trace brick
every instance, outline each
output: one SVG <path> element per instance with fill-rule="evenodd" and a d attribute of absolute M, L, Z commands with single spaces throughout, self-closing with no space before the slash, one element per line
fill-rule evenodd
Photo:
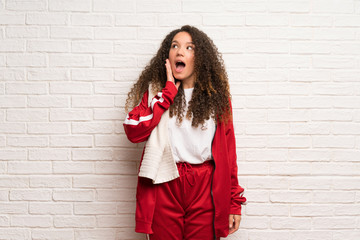
<path fill-rule="evenodd" d="M 312 143 L 313 147 L 318 148 L 324 147 L 331 148 L 353 148 L 355 143 L 355 138 L 351 136 L 314 136 L 312 139 Z"/>
<path fill-rule="evenodd" d="M 96 41 L 93 40 L 89 41 L 73 41 L 71 44 L 71 51 L 74 53 L 112 53 L 113 51 L 113 43 L 110 41 Z"/>
<path fill-rule="evenodd" d="M 115 215 L 116 213 L 116 203 L 75 203 L 74 206 L 74 214 L 87 215 L 91 215 L 95 214 L 100 215 Z"/>
<path fill-rule="evenodd" d="M 120 41 L 122 42 L 116 42 L 114 45 L 114 52 L 118 54 L 155 54 L 158 48 L 158 45 L 153 43 L 145 42 L 137 42 L 139 43 Z"/>
<path fill-rule="evenodd" d="M 135 176 L 117 176 L 119 177 L 111 176 L 98 176 L 92 175 L 94 176 L 75 176 L 73 180 L 73 187 L 78 188 L 100 188 L 104 189 L 111 188 L 111 189 L 118 188 L 130 188 L 134 189 L 136 186 L 136 181 L 137 177 Z"/>
<path fill-rule="evenodd" d="M 313 228 L 316 229 L 354 229 L 356 225 L 356 221 L 354 218 L 338 217 L 320 217 L 318 218 L 313 218 Z"/>
<path fill-rule="evenodd" d="M 353 13 L 354 9 L 354 5 L 353 1 L 348 0 L 342 1 L 337 0 L 330 2 L 322 0 L 318 1 L 316 1 L 312 6 L 312 11 L 315 13 L 342 13 L 344 14 L 349 13 Z"/>
<path fill-rule="evenodd" d="M 74 94 L 91 94 L 92 90 L 92 84 L 90 83 L 67 82 L 66 82 L 53 82 L 55 83 L 50 83 L 50 93 L 53 94 L 69 94 L 73 95 Z"/>
<path fill-rule="evenodd" d="M 246 215 L 249 216 L 288 216 L 289 212 L 289 206 L 278 204 L 274 204 L 270 205 L 266 204 L 252 204 L 246 206 Z"/>
<path fill-rule="evenodd" d="M 92 39 L 93 35 L 93 29 L 89 27 L 83 26 L 85 27 L 73 27 L 69 26 L 65 27 L 57 26 L 55 26 L 50 28 L 50 37 L 54 39 Z"/>
<path fill-rule="evenodd" d="M 62 1 L 56 0 L 49 0 L 49 4 L 48 7 L 50 11 L 56 11 L 67 12 L 71 11 L 82 12 L 88 12 L 92 10 L 92 2 L 88 0 L 77 0 L 76 2 L 69 0 L 60 0 Z"/>
<path fill-rule="evenodd" d="M 3 52 L 24 52 L 25 50 L 25 44 L 24 40 L 0 40 L 0 53 Z"/>
<path fill-rule="evenodd" d="M 291 216 L 294 217 L 315 217 L 328 216 L 332 216 L 334 211 L 333 210 L 333 205 L 320 204 L 314 205 L 310 205 L 305 204 L 301 205 L 292 205 L 291 208 Z"/>
<path fill-rule="evenodd" d="M 46 65 L 46 56 L 43 54 L 33 53 L 35 54 L 9 54 L 6 59 L 6 62 L 8 66 L 13 67 L 45 67 Z"/>
<path fill-rule="evenodd" d="M 290 128 L 289 133 L 292 134 L 330 134 L 331 130 L 331 124 L 329 123 L 312 123 L 314 124 L 297 123 L 291 124 L 290 122 Z"/>
<path fill-rule="evenodd" d="M 36 177 L 38 176 L 34 176 L 30 178 L 30 186 L 36 188 L 70 188 L 71 186 L 71 178 L 69 177 L 55 176 L 45 177 L 47 176 L 41 177 L 42 176 Z"/>
<path fill-rule="evenodd" d="M 27 13 L 26 18 L 26 24 L 33 25 L 64 25 L 68 24 L 68 18 L 67 14 L 61 13 Z"/>
<path fill-rule="evenodd" d="M 355 67 L 355 62 L 354 58 L 350 57 L 345 57 L 333 55 L 329 56 L 325 56 L 327 57 L 321 56 L 314 56 L 313 59 L 313 67 L 316 68 L 335 69 L 350 69 Z"/>
<path fill-rule="evenodd" d="M 72 123 L 71 130 L 72 128 L 72 133 L 86 134 L 95 133 L 103 134 L 108 133 L 113 133 L 113 123 L 111 122 L 94 122 L 84 123 L 80 123 L 74 122 L 76 123 Z"/>
<path fill-rule="evenodd" d="M 96 226 L 95 217 L 93 216 L 55 216 L 54 219 L 54 226 L 57 228 L 93 228 Z"/>
<path fill-rule="evenodd" d="M 10 190 L 10 200 L 13 201 L 47 201 L 51 200 L 51 191 L 49 190 L 28 190 L 22 189 L 20 190 Z"/>
<path fill-rule="evenodd" d="M 356 231 L 352 230 L 344 231 L 345 230 L 341 231 L 333 231 L 333 240 L 350 239 L 358 239 L 360 236 L 360 231 Z"/>
<path fill-rule="evenodd" d="M 313 15 L 295 15 L 295 14 L 290 16 L 290 25 L 296 27 L 331 27 L 332 25 L 332 18 L 331 16 Z"/>
<path fill-rule="evenodd" d="M 289 18 L 287 15 L 283 15 L 279 14 L 278 15 L 274 16 L 276 15 L 270 16 L 272 15 L 267 16 L 263 15 L 247 15 L 246 18 L 246 25 L 249 26 L 287 26 L 289 23 Z"/>
<path fill-rule="evenodd" d="M 70 97 L 66 96 L 28 96 L 27 101 L 28 107 L 35 108 L 63 108 L 70 107 Z"/>
<path fill-rule="evenodd" d="M 81 202 L 94 201 L 94 191 L 92 190 L 72 190 L 68 189 L 66 190 L 54 190 L 53 193 L 53 199 L 57 201 L 68 202 Z"/>
<path fill-rule="evenodd" d="M 348 109 L 356 108 L 360 108 L 360 97 L 354 96 L 336 96 L 338 97 L 334 98 L 335 100 L 333 104 L 334 108 L 350 108 Z"/>
<path fill-rule="evenodd" d="M 28 216 L 24 215 L 24 216 L 17 215 L 11 217 L 11 226 L 20 227 L 34 227 L 34 228 L 38 227 L 43 228 L 47 228 L 52 226 L 52 218 L 49 216 Z"/>
<path fill-rule="evenodd" d="M 29 174 L 33 175 L 38 174 L 48 174 L 52 172 L 51 169 L 51 162 L 38 162 L 16 161 L 12 161 L 8 163 L 8 173 L 13 174 Z"/>
<path fill-rule="evenodd" d="M 120 202 L 117 207 L 117 212 L 121 214 L 124 213 L 128 213 L 135 214 L 136 203 L 132 201 L 133 202 Z"/>
<path fill-rule="evenodd" d="M 103 14 L 90 14 L 92 15 L 81 13 L 75 13 L 70 16 L 71 25 L 76 26 L 108 26 L 112 25 L 114 20 L 113 19 L 111 15 Z"/>
<path fill-rule="evenodd" d="M 7 176 L 4 176 L 0 177 L 0 187 L 4 189 L 5 188 L 25 188 L 29 187 L 29 178 L 27 177 L 8 176 Z"/>
<path fill-rule="evenodd" d="M 274 176 L 275 175 L 283 175 L 292 176 L 305 175 L 309 175 L 311 172 L 311 164 L 305 163 L 272 163 L 270 166 L 269 171 L 270 175 Z"/>
<path fill-rule="evenodd" d="M 332 232 L 328 231 L 310 230 L 302 230 L 300 231 L 291 231 L 291 235 L 289 239 L 296 240 L 310 239 L 315 240 L 332 240 Z"/>
<path fill-rule="evenodd" d="M 112 202 L 131 201 L 131 204 L 134 204 L 135 195 L 136 193 L 135 189 L 129 189 L 109 190 L 104 190 L 100 189 L 96 191 L 96 199 L 97 201 L 106 202 Z M 121 206 L 124 204 L 122 203 L 119 205 Z"/>
<path fill-rule="evenodd" d="M 250 229 L 255 230 L 262 229 L 262 230 L 270 228 L 269 227 L 269 218 L 265 217 L 255 217 L 249 216 L 248 218 L 247 216 L 247 221 L 245 221 L 241 222 L 242 229 Z"/>
<path fill-rule="evenodd" d="M 249 231 L 248 235 L 248 239 L 251 240 L 260 240 L 264 239 L 271 240 L 286 240 L 290 239 L 289 237 L 290 233 L 288 232 L 272 230 L 271 232 L 269 231 Z M 242 226 L 242 223 L 241 224 Z"/>
<path fill-rule="evenodd" d="M 352 117 L 352 113 L 348 110 L 334 109 L 328 110 L 320 109 L 316 109 L 311 111 L 311 120 L 316 121 L 351 121 Z"/>
<path fill-rule="evenodd" d="M 355 150 L 348 149 L 350 150 L 334 150 L 332 153 L 332 160 L 337 161 L 345 162 L 348 161 L 355 162 L 360 161 L 359 156 L 358 158 L 359 154 L 358 151 L 354 149 Z"/>
<path fill-rule="evenodd" d="M 332 188 L 333 183 L 331 178 L 325 178 L 311 177 L 306 176 L 302 177 L 292 178 L 289 181 L 289 189 L 294 190 L 309 190 L 313 189 L 324 190 L 328 190 Z"/>
<path fill-rule="evenodd" d="M 48 53 L 56 52 L 60 53 L 65 52 L 69 52 L 70 48 L 69 43 L 66 41 L 59 41 L 54 40 L 50 41 L 44 40 L 30 40 L 28 41 L 27 42 L 27 51 L 30 52 L 50 52 Z"/>
<path fill-rule="evenodd" d="M 110 135 L 109 136 L 105 135 L 99 135 L 95 136 L 95 146 L 100 147 L 132 147 L 133 145 L 127 138 L 126 136 L 122 135 L 118 136 L 114 136 Z"/>
<path fill-rule="evenodd" d="M 26 135 L 27 136 L 23 136 L 17 137 L 16 135 L 14 136 L 8 136 L 7 139 L 7 145 L 13 147 L 44 147 L 48 146 L 48 138 L 46 137 L 38 137 Z"/>
<path fill-rule="evenodd" d="M 268 67 L 273 68 L 310 68 L 311 66 L 311 62 L 312 60 L 310 56 L 295 55 L 291 55 L 287 56 L 283 55 L 276 56 L 270 55 L 268 58 Z"/>
<path fill-rule="evenodd" d="M 96 161 L 103 160 L 103 161 L 107 160 L 111 160 L 113 159 L 112 154 L 113 156 L 113 152 L 112 149 L 72 149 L 72 160 L 81 161 Z"/>
<path fill-rule="evenodd" d="M 133 40 L 137 38 L 137 32 L 135 28 L 125 27 L 97 27 L 94 31 L 94 38 L 96 39 L 109 40 L 126 40 L 133 39 Z"/>
<path fill-rule="evenodd" d="M 296 217 L 298 218 L 281 217 L 283 218 L 277 217 L 275 217 L 271 219 L 271 223 L 270 224 L 272 229 L 296 229 L 298 230 L 309 229 L 310 231 L 311 227 L 311 218 L 304 218 Z"/>
<path fill-rule="evenodd" d="M 71 74 L 73 82 L 74 80 L 79 81 L 109 81 L 113 80 L 113 75 L 111 70 L 103 69 L 95 69 L 97 70 L 92 69 L 88 69 L 84 70 L 85 69 L 72 69 Z"/>
<path fill-rule="evenodd" d="M 250 189 L 262 189 L 260 190 L 269 189 L 288 189 L 288 184 L 289 186 L 288 179 L 284 177 L 261 177 L 257 176 L 255 177 L 247 177 L 248 179 L 247 188 Z"/>
<path fill-rule="evenodd" d="M 48 35 L 48 28 L 45 26 L 8 26 L 5 30 L 5 34 L 7 38 L 18 38 L 22 39 L 29 38 L 46 38 Z"/>
<path fill-rule="evenodd" d="M 358 16 L 351 16 L 353 15 L 345 16 L 347 15 L 341 16 L 341 15 L 339 16 L 334 16 L 334 20 L 333 20 L 335 28 L 336 27 L 359 27 L 360 25 L 360 17 Z"/>
<path fill-rule="evenodd" d="M 48 69 L 29 69 L 27 72 L 28 79 L 34 81 L 62 81 L 70 79 L 70 75 L 66 69 L 61 69 L 52 68 Z"/>
<path fill-rule="evenodd" d="M 360 209 L 357 205 L 353 204 L 355 205 L 342 204 L 344 205 L 338 205 L 336 209 L 334 211 L 334 215 L 337 216 L 358 216 L 360 213 Z"/>
<path fill-rule="evenodd" d="M 119 83 L 95 83 L 95 85 L 94 92 L 100 94 L 112 94 L 116 95 L 121 94 L 127 94 L 130 90 L 130 86 L 127 85 L 129 84 Z"/>
<path fill-rule="evenodd" d="M 0 24 L 3 25 L 24 25 L 25 23 L 25 14 L 6 14 L 2 13 L 0 16 Z"/>
<path fill-rule="evenodd" d="M 0 152 L 0 160 L 25 160 L 26 158 L 26 150 L 24 149 L 1 149 Z"/>
<path fill-rule="evenodd" d="M 70 160 L 70 149 L 45 149 L 40 148 L 36 149 L 29 149 L 28 152 L 28 160 L 47 160 L 58 161 L 65 160 L 63 161 Z"/>
<path fill-rule="evenodd" d="M 116 239 L 117 233 L 118 232 L 114 229 L 110 229 L 105 231 L 100 229 L 101 230 L 76 230 L 75 233 L 75 238 L 79 240 L 83 240 L 92 239 L 96 240 L 109 239 Z"/>
<path fill-rule="evenodd" d="M 312 200 L 312 193 L 309 191 L 271 191 L 270 194 L 270 201 L 273 203 L 310 203 Z"/>
<path fill-rule="evenodd" d="M 334 191 L 324 191 L 320 192 L 314 192 L 313 197 L 313 202 L 316 203 L 320 203 L 320 204 L 325 202 L 330 203 L 353 203 L 354 201 L 355 194 L 354 192 Z"/>
<path fill-rule="evenodd" d="M 102 96 L 96 95 L 98 96 L 93 96 L 89 97 L 85 96 L 84 97 L 80 96 L 72 96 L 72 107 L 76 107 L 74 108 L 81 107 L 92 107 L 96 108 L 107 107 L 113 107 L 114 105 L 114 100 L 112 96 Z"/>
<path fill-rule="evenodd" d="M 92 65 L 92 60 L 91 56 L 87 55 L 71 55 L 65 54 L 67 55 L 59 54 L 52 54 L 50 55 L 49 56 L 49 65 L 52 67 L 91 67 Z"/>
<path fill-rule="evenodd" d="M 65 123 L 28 123 L 28 133 L 33 134 L 52 134 L 50 135 L 57 134 L 63 134 L 70 133 L 70 128 L 69 124 Z"/>
<path fill-rule="evenodd" d="M 119 162 L 97 162 L 95 166 L 95 172 L 101 174 L 117 174 L 121 175 L 126 174 L 136 175 L 138 171 L 137 167 L 135 162 L 122 162 L 120 165 Z"/>
<path fill-rule="evenodd" d="M 92 147 L 93 145 L 93 138 L 92 136 L 80 135 L 76 136 L 76 135 L 69 136 L 66 135 L 62 136 L 50 136 L 50 146 L 53 147 Z"/>
<path fill-rule="evenodd" d="M 46 10 L 46 1 L 44 0 L 29 1 L 23 0 L 10 0 L 6 2 L 6 8 L 7 10 L 24 11 L 42 11 Z"/>
<path fill-rule="evenodd" d="M 99 56 L 94 56 L 94 67 L 114 68 L 125 68 L 132 67 L 136 66 L 136 59 L 133 57 L 123 57 Z"/>
<path fill-rule="evenodd" d="M 272 2 L 268 5 L 270 14 L 271 13 L 285 12 L 296 13 L 309 13 L 311 5 L 310 5 L 309 1 L 293 1 L 289 2 L 283 1 L 278 1 L 274 0 L 276 1 L 270 1 Z"/>
<path fill-rule="evenodd" d="M 264 4 L 264 2 L 262 1 L 238 1 L 233 0 L 229 1 L 225 1 L 224 5 L 224 9 L 227 11 L 232 12 L 241 12 L 239 13 L 248 12 L 264 12 L 268 11 L 268 4 Z"/>
<path fill-rule="evenodd" d="M 203 23 L 204 25 L 217 26 L 227 26 L 225 27 L 232 26 L 243 26 L 245 23 L 245 15 L 242 16 L 237 14 L 237 15 L 228 14 L 226 15 L 204 15 L 203 18 Z"/>
<path fill-rule="evenodd" d="M 67 162 L 61 161 L 63 162 L 53 162 L 53 173 L 58 174 L 89 174 L 94 172 L 94 163 L 82 162 Z"/>
<path fill-rule="evenodd" d="M 70 229 L 34 229 L 30 232 L 32 232 L 32 238 L 38 240 L 44 240 L 48 239 L 57 240 L 74 240 L 74 230 Z"/>
<path fill-rule="evenodd" d="M 111 216 L 101 215 L 97 217 L 97 223 L 98 227 L 105 228 L 133 227 L 135 226 L 135 219 L 134 214 L 121 214 L 123 215 L 115 216 Z"/>
<path fill-rule="evenodd" d="M 184 12 L 187 12 L 188 7 L 186 6 L 189 5 L 185 2 L 182 2 L 178 0 L 172 1 L 171 4 L 168 1 L 164 0 L 156 0 L 149 2 L 150 1 L 140 0 L 136 2 L 136 12 L 143 13 L 141 12 L 159 13 L 157 12 L 164 13 L 171 13 L 180 12 L 182 8 Z M 200 4 L 194 2 L 192 6 L 192 10 L 195 10 Z M 213 3 L 209 2 L 208 1 L 207 5 L 211 5 Z M 203 5 L 202 6 L 207 9 L 209 8 Z"/>
<path fill-rule="evenodd" d="M 68 109 L 64 108 L 65 109 L 52 109 L 50 112 L 50 120 L 53 121 L 83 121 L 90 120 L 93 118 L 93 114 L 91 109 L 71 109 L 73 108 Z"/>
<path fill-rule="evenodd" d="M 43 83 L 7 83 L 6 86 L 6 93 L 9 94 L 36 94 L 46 94 L 47 92 L 47 84 Z"/>
<path fill-rule="evenodd" d="M 273 121 L 308 121 L 310 113 L 309 111 L 301 109 L 299 110 L 291 110 L 293 109 L 287 110 L 288 109 L 284 110 L 277 110 L 269 111 L 268 116 L 268 121 L 272 122 Z"/>
<path fill-rule="evenodd" d="M 315 34 L 313 30 L 306 27 L 289 28 L 287 27 L 276 27 L 269 29 L 269 38 L 272 39 L 280 39 L 299 40 L 309 40 L 313 39 L 313 35 Z M 304 69 L 300 70 L 304 72 Z M 284 3 L 286 2 L 281 2 Z"/>
<path fill-rule="evenodd" d="M 29 212 L 30 214 L 53 215 L 71 215 L 72 213 L 72 208 L 73 208 L 72 204 L 68 203 L 38 203 L 34 202 L 29 204 Z"/>
<path fill-rule="evenodd" d="M 117 26 L 131 27 L 138 26 L 155 26 L 157 22 L 157 19 L 155 15 L 153 14 L 119 14 L 121 15 L 116 15 L 115 24 Z M 161 19 L 159 20 L 160 24 L 162 22 Z M 167 20 L 170 20 L 168 17 Z"/>
<path fill-rule="evenodd" d="M 360 71 L 352 70 L 337 70 L 339 71 L 335 71 L 333 75 L 333 78 L 335 82 L 357 82 L 359 78 L 358 77 L 357 75 Z"/>
<path fill-rule="evenodd" d="M 282 42 L 275 41 L 277 42 L 269 41 L 268 42 L 262 41 L 246 41 L 245 43 L 244 52 L 249 54 L 254 53 L 280 53 L 278 54 L 284 53 L 288 53 L 289 51 L 289 44 Z"/>
<path fill-rule="evenodd" d="M 24 109 L 8 109 L 7 112 L 7 121 L 12 122 L 27 122 L 31 121 L 42 122 L 46 122 L 48 119 L 48 111 L 46 110 L 42 110 Z"/>
<path fill-rule="evenodd" d="M 0 132 L 4 134 L 9 133 L 20 133 L 25 134 L 26 128 L 25 123 L 2 123 L 0 126 Z M 10 152 L 9 152 L 10 154 L 12 153 Z M 1 156 L 0 158 L 1 160 Z"/>

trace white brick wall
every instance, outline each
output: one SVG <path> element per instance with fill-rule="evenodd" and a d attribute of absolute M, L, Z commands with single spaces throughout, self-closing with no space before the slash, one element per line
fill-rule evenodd
<path fill-rule="evenodd" d="M 207 1 L 183 0 L 120 0 L 0 0 L 0 239 L 26 240 L 144 240 L 144 235 L 134 233 L 134 219 L 136 175 L 143 144 L 131 144 L 127 140 L 122 127 L 126 94 L 140 72 L 157 50 L 161 41 L 169 31 L 185 24 L 193 24 L 208 33 L 223 54 L 229 76 L 233 101 L 240 184 L 245 187 L 248 204 L 245 208 L 240 230 L 228 239 L 236 240 L 360 240 L 360 0 L 211 0 Z"/>

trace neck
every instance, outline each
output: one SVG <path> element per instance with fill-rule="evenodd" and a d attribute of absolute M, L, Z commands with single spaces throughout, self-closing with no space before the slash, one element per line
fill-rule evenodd
<path fill-rule="evenodd" d="M 195 79 L 191 78 L 187 79 L 182 80 L 182 85 L 183 89 L 194 88 L 195 83 Z"/>

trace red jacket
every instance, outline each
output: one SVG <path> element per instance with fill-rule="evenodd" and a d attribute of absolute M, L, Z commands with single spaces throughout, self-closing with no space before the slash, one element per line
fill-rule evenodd
<path fill-rule="evenodd" d="M 232 120 L 228 120 L 230 121 L 217 123 L 215 135 L 212 144 L 212 152 L 215 164 L 212 185 L 212 194 L 215 210 L 214 225 L 216 237 L 227 237 L 229 230 L 229 214 L 241 214 L 241 205 L 246 202 L 246 198 L 242 196 L 244 189 L 238 185 L 237 173 L 236 150 L 235 138 Z M 155 95 L 149 108 L 148 103 L 148 92 L 145 93 L 140 104 L 129 113 L 123 125 L 128 138 L 132 142 L 137 143 L 147 140 L 152 130 L 159 122 L 162 114 L 170 107 L 177 92 L 175 85 L 169 81 L 162 90 L 162 94 Z M 151 228 L 156 198 L 156 185 L 149 179 L 138 176 L 138 181 L 136 197 L 136 232 L 151 234 L 152 230 Z"/>

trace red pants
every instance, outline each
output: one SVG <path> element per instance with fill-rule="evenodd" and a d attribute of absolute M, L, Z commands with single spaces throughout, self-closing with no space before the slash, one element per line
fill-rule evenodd
<path fill-rule="evenodd" d="M 213 223 L 214 213 L 214 209 L 211 196 L 211 187 L 212 173 L 214 168 L 213 161 L 207 161 L 202 164 L 177 163 L 180 177 L 174 180 L 157 186 L 157 195 L 154 215 L 152 229 L 154 233 L 149 235 L 151 240 L 214 240 L 214 227 Z"/>

